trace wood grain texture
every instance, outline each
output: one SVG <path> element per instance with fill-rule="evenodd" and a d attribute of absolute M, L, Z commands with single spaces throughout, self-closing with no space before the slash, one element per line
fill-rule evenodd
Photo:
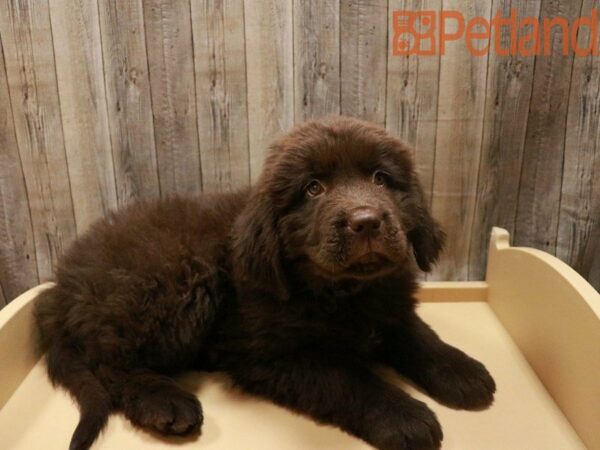
<path fill-rule="evenodd" d="M 189 0 L 144 0 L 143 5 L 150 80 L 155 139 L 161 195 L 198 193 L 202 188 L 201 168 L 197 124 L 192 33 Z"/>
<path fill-rule="evenodd" d="M 381 125 L 385 125 L 386 101 L 387 32 L 388 22 L 387 18 L 388 0 L 341 0 L 340 5 L 340 28 L 341 112 L 345 115 L 361 118 Z"/>
<path fill-rule="evenodd" d="M 244 31 L 243 0 L 192 0 L 192 18 L 194 42 L 194 55 L 196 86 L 196 100 L 198 115 L 198 129 L 200 140 L 203 188 L 210 191 L 229 191 L 236 188 L 249 185 L 250 179 L 249 167 L 247 94 Z"/>
<path fill-rule="evenodd" d="M 96 2 L 81 2 L 77 0 L 58 0 L 51 3 L 50 15 L 56 62 L 56 69 L 66 150 L 72 193 L 74 210 L 78 233 L 85 231 L 95 221 L 117 207 L 116 192 L 110 135 L 108 125 L 98 10 Z"/>
<path fill-rule="evenodd" d="M 416 166 L 429 205 L 431 205 L 436 141 L 438 106 L 438 87 L 440 64 L 439 55 L 425 56 L 410 55 L 406 56 L 392 56 L 394 34 L 393 11 L 435 11 L 439 13 L 442 4 L 442 0 L 390 0 L 389 5 L 387 84 L 386 119 L 386 129 L 401 138 L 413 148 Z M 419 20 L 417 30 L 423 33 L 424 27 Z"/>
<path fill-rule="evenodd" d="M 340 110 L 340 63 L 339 2 L 335 0 L 307 0 L 303 1 L 295 1 L 293 14 L 294 24 L 294 59 L 295 121 L 299 122 L 309 119 L 329 114 L 338 114 Z"/>
<path fill-rule="evenodd" d="M 473 57 L 461 40 L 448 43 L 445 55 L 441 56 L 438 107 L 438 119 L 434 173 L 432 210 L 434 215 L 440 222 L 448 234 L 447 244 L 437 267 L 431 275 L 429 279 L 458 280 L 468 278 L 469 244 L 475 206 L 485 103 L 485 92 L 487 69 L 487 56 Z M 466 22 L 475 16 L 490 18 L 491 0 L 467 3 L 457 0 L 443 1 L 443 9 L 459 11 L 463 14 Z"/>
<path fill-rule="evenodd" d="M 591 55 L 587 57 L 578 57 L 574 58 L 568 106 L 560 207 L 559 216 L 556 254 L 585 277 L 590 277 L 593 263 L 600 253 L 600 59 Z M 578 44 L 580 48 L 589 48 L 592 37 L 588 27 L 583 27 L 578 34 Z M 582 16 L 590 16 L 592 8 L 596 2 L 589 0 L 585 0 L 582 12 Z M 595 45 L 600 45 L 598 40 Z"/>
<path fill-rule="evenodd" d="M 2 37 L 16 136 L 26 183 L 35 244 L 35 253 L 40 281 L 45 281 L 51 278 L 57 258 L 74 238 L 76 231 L 67 165 L 55 69 L 54 52 L 52 44 L 49 12 L 47 1 L 30 1 L 1 0 L 0 5 L 0 33 Z"/>
<path fill-rule="evenodd" d="M 339 112 L 377 122 L 414 147 L 417 169 L 433 213 L 449 233 L 448 246 L 432 279 L 480 279 L 484 276 L 489 230 L 494 224 L 509 229 L 516 245 L 536 247 L 559 256 L 600 288 L 600 59 L 562 55 L 561 29 L 555 28 L 551 36 L 552 56 L 498 55 L 493 48 L 488 56 L 474 56 L 466 49 L 466 39 L 448 43 L 445 56 L 393 56 L 395 10 L 435 11 L 438 27 L 441 9 L 461 11 L 467 21 L 474 16 L 507 15 L 513 7 L 521 18 L 535 16 L 542 18 L 590 16 L 597 0 L 484 0 L 476 3 L 457 0 L 90 0 L 0 0 L 0 83 L 0 290 L 0 305 L 30 285 L 50 278 L 57 258 L 80 230 L 112 208 L 136 200 L 176 194 L 196 194 L 203 189 L 225 191 L 245 186 L 258 177 L 268 145 L 297 122 Z M 584 26 L 577 36 L 579 47 L 585 48 L 592 36 Z M 509 29 L 501 33 L 503 48 L 508 47 Z M 418 20 L 416 30 L 424 32 L 429 26 Z"/>
<path fill-rule="evenodd" d="M 39 283 L 30 213 L 25 183 L 19 155 L 10 101 L 2 41 L 0 41 L 0 286 L 6 286 L 0 290 L 5 291 L 3 297 L 13 299 L 19 294 Z"/>
<path fill-rule="evenodd" d="M 154 135 L 148 66 L 145 38 L 142 1 L 99 0 L 98 5 L 101 33 L 108 116 L 112 146 L 118 205 L 125 204 L 135 199 L 148 199 L 160 196 Z"/>
<path fill-rule="evenodd" d="M 536 58 L 532 98 L 528 120 L 520 184 L 514 241 L 515 245 L 530 245 L 555 255 L 560 203 L 560 198 L 569 90 L 573 60 L 573 53 L 563 57 L 563 33 L 559 27 L 552 27 L 552 53 L 548 56 L 540 56 Z M 568 19 L 570 23 L 580 14 L 582 4 L 581 0 L 574 0 L 567 2 L 558 2 L 554 0 L 542 0 L 540 16 L 552 18 L 559 15 Z"/>
<path fill-rule="evenodd" d="M 476 198 L 476 203 L 472 226 L 469 265 L 469 279 L 483 279 L 485 275 L 489 238 L 493 225 L 507 229 L 512 236 L 514 230 L 518 199 L 520 171 L 522 164 L 526 130 L 533 83 L 533 74 L 535 62 L 535 56 L 511 55 L 498 55 L 497 51 L 492 51 L 489 56 L 483 131 Z M 492 7 L 492 15 L 499 13 L 504 17 L 510 17 L 511 9 L 516 10 L 518 17 L 539 17 L 541 0 L 526 1 L 508 1 L 494 0 Z M 503 26 L 500 36 L 501 47 L 510 50 L 511 42 L 511 30 Z M 516 36 L 519 40 L 523 35 L 522 28 Z M 492 39 L 497 38 L 493 32 Z"/>
<path fill-rule="evenodd" d="M 258 2 L 251 0 L 244 0 L 245 33 L 248 92 L 248 113 L 250 168 L 251 181 L 255 181 L 260 173 L 267 150 L 274 138 L 291 128 L 294 123 L 294 65 L 293 42 L 293 0 L 270 0 Z"/>

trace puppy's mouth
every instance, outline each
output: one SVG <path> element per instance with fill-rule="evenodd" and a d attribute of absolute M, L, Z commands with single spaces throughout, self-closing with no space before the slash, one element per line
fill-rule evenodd
<path fill-rule="evenodd" d="M 322 276 L 334 280 L 345 279 L 368 280 L 377 278 L 383 276 L 392 271 L 397 267 L 397 263 L 385 255 L 378 252 L 370 251 L 364 253 L 357 257 L 355 257 L 342 266 L 334 267 L 320 264 L 313 261 L 313 268 Z"/>
<path fill-rule="evenodd" d="M 394 263 L 385 255 L 379 252 L 373 251 L 368 251 L 359 256 L 352 259 L 349 265 L 345 268 L 344 273 L 353 276 L 360 277 L 358 278 L 370 277 L 379 275 L 390 270 L 394 267 Z"/>
<path fill-rule="evenodd" d="M 371 280 L 388 275 L 405 262 L 407 256 L 406 247 L 400 236 L 396 235 L 390 236 L 387 239 L 383 237 L 352 239 L 348 242 L 341 239 L 336 235 L 336 239 L 332 239 L 333 245 L 316 244 L 314 248 L 317 252 L 307 255 L 312 264 L 313 270 L 322 277 L 332 280 L 346 279 L 365 280 Z"/>

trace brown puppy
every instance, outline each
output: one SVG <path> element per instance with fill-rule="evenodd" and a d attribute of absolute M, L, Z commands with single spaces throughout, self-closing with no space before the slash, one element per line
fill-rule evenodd
<path fill-rule="evenodd" d="M 72 246 L 59 265 L 56 286 L 42 294 L 35 309 L 42 344 L 47 350 L 48 371 L 52 381 L 67 388 L 80 405 L 81 419 L 71 442 L 71 450 L 89 448 L 112 411 L 120 410 L 135 424 L 170 434 L 197 432 L 203 420 L 199 400 L 181 389 L 168 375 L 184 369 L 223 370 L 243 389 L 323 422 L 335 425 L 381 449 L 438 449 L 443 434 L 434 414 L 423 404 L 374 375 L 371 368 L 380 362 L 391 366 L 440 401 L 457 408 L 480 409 L 492 403 L 495 384 L 483 365 L 443 342 L 415 313 L 416 265 L 428 272 L 442 248 L 444 234 L 428 212 L 407 147 L 382 129 L 354 119 L 336 117 L 302 124 L 272 146 L 259 182 L 248 191 L 186 199 L 177 198 L 133 205 L 102 220 Z"/>

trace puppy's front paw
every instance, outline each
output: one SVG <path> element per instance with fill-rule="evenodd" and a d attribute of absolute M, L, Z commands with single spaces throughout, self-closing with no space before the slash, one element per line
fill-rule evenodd
<path fill-rule="evenodd" d="M 435 415 L 424 403 L 411 399 L 411 401 L 402 405 L 396 410 L 392 409 L 384 411 L 385 417 L 373 424 L 371 439 L 367 439 L 379 450 L 436 450 L 440 448 L 443 437 L 442 429 Z"/>
<path fill-rule="evenodd" d="M 483 364 L 454 348 L 449 347 L 448 351 L 441 357 L 433 362 L 427 367 L 419 381 L 423 388 L 433 397 L 442 403 L 452 407 L 473 410 L 484 409 L 492 404 L 496 387 L 494 380 Z"/>

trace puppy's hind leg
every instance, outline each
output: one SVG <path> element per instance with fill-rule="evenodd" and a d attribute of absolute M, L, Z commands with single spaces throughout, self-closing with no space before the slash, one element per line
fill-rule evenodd
<path fill-rule="evenodd" d="M 125 372 L 101 368 L 102 376 L 105 380 L 110 379 L 111 393 L 124 415 L 134 424 L 141 427 L 155 430 L 163 434 L 172 435 L 184 435 L 199 432 L 203 419 L 201 404 L 195 396 L 185 391 L 171 378 L 146 369 L 138 369 Z"/>

